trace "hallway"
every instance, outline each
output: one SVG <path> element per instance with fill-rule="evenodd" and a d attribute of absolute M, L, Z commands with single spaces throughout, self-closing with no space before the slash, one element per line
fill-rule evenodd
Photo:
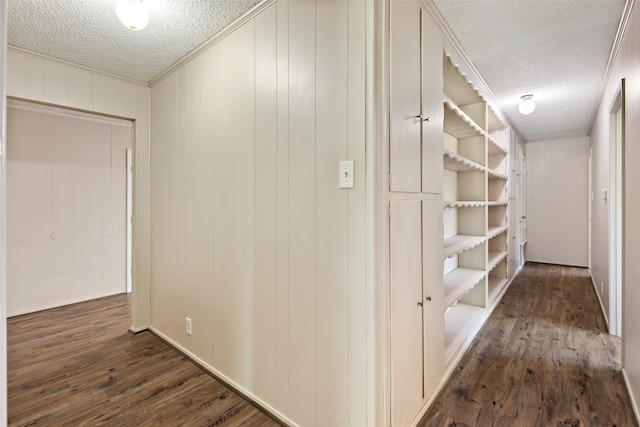
<path fill-rule="evenodd" d="M 418 426 L 637 426 L 622 376 L 620 362 L 620 339 L 609 335 L 587 269 L 528 262 L 513 283 L 463 358 L 452 378 Z"/>

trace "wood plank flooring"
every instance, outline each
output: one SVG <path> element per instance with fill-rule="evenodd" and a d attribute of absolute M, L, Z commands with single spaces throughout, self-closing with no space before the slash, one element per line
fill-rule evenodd
<path fill-rule="evenodd" d="M 477 337 L 444 390 L 421 421 L 418 426 L 619 426 L 637 426 L 622 376 L 620 365 L 620 340 L 608 334 L 587 269 L 532 263 L 527 263 Z"/>
<path fill-rule="evenodd" d="M 8 426 L 276 426 L 280 424 L 217 380 L 150 332 L 132 334 L 127 331 L 129 319 L 129 297 L 124 294 L 8 319 Z"/>

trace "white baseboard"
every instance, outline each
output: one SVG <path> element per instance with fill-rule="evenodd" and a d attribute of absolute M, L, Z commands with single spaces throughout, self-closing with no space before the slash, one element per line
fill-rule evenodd
<path fill-rule="evenodd" d="M 245 398 L 285 424 L 292 427 L 299 427 L 294 422 L 255 395 L 251 392 L 235 382 L 219 371 L 177 343 L 161 332 L 149 325 L 148 329 L 153 333 L 182 353 L 195 363 L 208 371 L 217 379 Z"/>
<path fill-rule="evenodd" d="M 592 274 L 591 275 L 591 271 L 589 271 L 589 273 L 592 283 L 595 292 L 598 298 L 599 303 L 601 308 L 601 311 L 605 319 L 605 322 L 607 327 L 607 331 L 609 331 L 609 320 L 599 292 L 596 284 Z"/>
<path fill-rule="evenodd" d="M 640 409 L 638 406 L 637 402 L 638 402 L 634 395 L 633 391 L 630 386 L 629 380 L 625 369 L 623 367 L 622 371 L 624 382 L 628 392 L 633 410 L 636 420 L 636 421 L 640 422 Z"/>

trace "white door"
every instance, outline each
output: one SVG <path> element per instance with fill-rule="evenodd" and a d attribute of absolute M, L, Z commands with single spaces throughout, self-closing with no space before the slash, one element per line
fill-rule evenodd
<path fill-rule="evenodd" d="M 406 426 L 418 412 L 423 401 L 423 288 L 422 235 L 421 231 L 422 217 L 421 201 L 417 200 L 391 202 L 390 237 L 390 274 L 391 308 L 391 415 L 393 426 Z"/>

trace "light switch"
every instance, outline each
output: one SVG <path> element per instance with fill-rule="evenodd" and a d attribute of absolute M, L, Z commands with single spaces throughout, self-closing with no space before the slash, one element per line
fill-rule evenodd
<path fill-rule="evenodd" d="M 340 161 L 339 166 L 339 188 L 354 188 L 354 160 L 349 160 L 347 161 Z"/>

